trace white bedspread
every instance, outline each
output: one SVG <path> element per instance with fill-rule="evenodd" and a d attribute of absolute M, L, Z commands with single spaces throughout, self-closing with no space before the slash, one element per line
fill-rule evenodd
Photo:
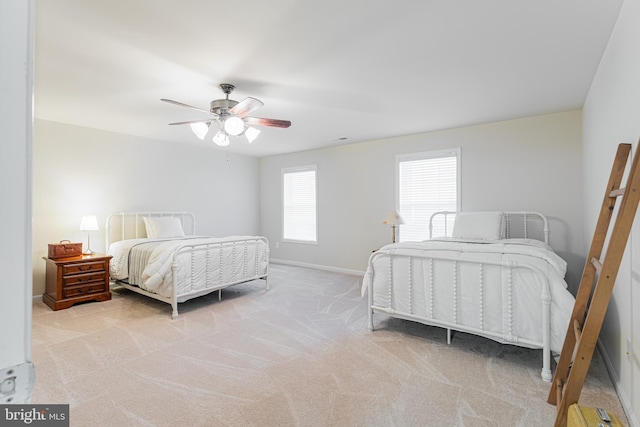
<path fill-rule="evenodd" d="M 445 322 L 459 324 L 478 329 L 514 335 L 538 342 L 543 340 L 540 301 L 543 279 L 528 269 L 515 267 L 519 265 L 531 266 L 548 278 L 551 300 L 550 313 L 551 333 L 551 350 L 557 352 L 561 350 L 575 298 L 568 292 L 564 278 L 567 263 L 543 242 L 527 239 L 510 239 L 495 241 L 473 241 L 445 238 L 420 242 L 410 242 L 387 245 L 372 255 L 363 280 L 362 293 L 373 290 L 373 305 L 379 307 L 392 307 L 400 312 Z M 453 275 L 452 260 L 457 261 L 457 273 Z M 509 292 L 507 284 L 511 280 L 514 288 Z M 501 267 L 506 265 L 515 266 L 510 271 Z M 512 321 L 511 331 L 505 330 Z M 433 259 L 424 259 L 425 253 Z M 428 287 L 427 283 L 433 283 L 433 289 Z M 478 263 L 485 263 L 481 269 Z"/>
<path fill-rule="evenodd" d="M 180 295 L 203 289 L 211 282 L 227 283 L 266 273 L 268 266 L 267 248 L 265 242 L 256 236 L 232 236 L 220 238 L 197 236 L 191 236 L 186 238 L 160 239 L 131 239 L 116 242 L 109 246 L 108 254 L 113 256 L 110 266 L 111 278 L 117 280 L 127 280 L 135 277 L 130 273 L 135 268 L 140 269 L 141 274 L 135 275 L 137 283 L 130 283 L 148 291 L 167 297 L 172 296 L 173 276 L 173 266 L 175 262 L 176 280 L 178 287 L 175 292 Z M 185 245 L 206 244 L 211 245 L 212 250 L 198 252 L 193 259 L 186 255 L 175 256 L 176 252 Z M 144 248 L 147 252 L 139 255 L 135 258 L 146 261 L 144 265 L 133 265 L 134 261 L 131 256 L 135 251 L 136 246 L 139 249 Z M 213 263 L 215 277 L 206 277 L 205 262 Z"/>

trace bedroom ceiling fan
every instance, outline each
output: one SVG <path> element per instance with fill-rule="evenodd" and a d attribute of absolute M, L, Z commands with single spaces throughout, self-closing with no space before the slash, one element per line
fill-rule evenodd
<path fill-rule="evenodd" d="M 199 139 L 204 140 L 212 123 L 217 123 L 218 129 L 213 138 L 213 142 L 220 146 L 227 146 L 231 143 L 229 137 L 244 135 L 250 143 L 256 139 L 261 131 L 248 125 L 288 128 L 292 123 L 286 120 L 252 117 L 247 115 L 265 104 L 250 96 L 239 102 L 228 98 L 235 88 L 232 84 L 224 83 L 219 86 L 226 95 L 225 99 L 219 99 L 211 101 L 209 111 L 176 101 L 162 98 L 161 101 L 211 114 L 211 117 L 204 119 L 170 123 L 168 125 L 179 125 L 188 124 Z"/>

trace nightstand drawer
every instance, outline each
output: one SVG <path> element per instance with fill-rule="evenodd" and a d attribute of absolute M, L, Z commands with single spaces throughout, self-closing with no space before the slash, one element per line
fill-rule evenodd
<path fill-rule="evenodd" d="M 85 262 L 81 263 L 64 265 L 62 268 L 62 272 L 63 276 L 75 274 L 92 272 L 97 271 L 104 271 L 106 270 L 104 261 L 97 261 L 95 262 Z"/>
<path fill-rule="evenodd" d="M 103 270 L 102 272 L 79 274 L 67 276 L 63 276 L 63 288 L 70 286 L 87 284 L 93 282 L 105 282 L 105 273 Z"/>
<path fill-rule="evenodd" d="M 63 288 L 63 298 L 69 298 L 93 294 L 97 293 L 104 292 L 104 284 L 100 282 L 96 282 L 91 284 L 86 284 L 74 286 L 68 286 Z"/>

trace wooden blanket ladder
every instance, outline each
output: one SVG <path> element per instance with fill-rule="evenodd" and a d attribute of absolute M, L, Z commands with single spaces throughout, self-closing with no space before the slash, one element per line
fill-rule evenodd
<path fill-rule="evenodd" d="M 585 380 L 606 312 L 640 198 L 640 171 L 637 167 L 640 150 L 636 150 L 625 188 L 620 187 L 631 150 L 631 144 L 619 144 L 592 241 L 577 293 L 574 307 L 547 401 L 557 406 L 557 414 L 554 427 L 566 427 L 568 409 L 571 404 L 577 403 Z M 606 249 L 605 244 L 618 198 L 621 199 Z"/>

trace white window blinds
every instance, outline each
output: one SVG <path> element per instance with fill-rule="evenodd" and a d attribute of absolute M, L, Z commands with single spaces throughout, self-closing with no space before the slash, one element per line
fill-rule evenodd
<path fill-rule="evenodd" d="M 397 156 L 398 182 L 398 207 L 404 222 L 399 228 L 399 241 L 421 241 L 429 238 L 429 219 L 434 212 L 446 210 L 455 212 L 459 207 L 458 172 L 459 149 L 439 151 Z M 434 229 L 434 237 L 445 235 L 443 230 Z"/>
<path fill-rule="evenodd" d="M 303 167 L 282 169 L 283 195 L 283 240 L 317 243 L 317 209 L 316 186 L 316 165 Z"/>

